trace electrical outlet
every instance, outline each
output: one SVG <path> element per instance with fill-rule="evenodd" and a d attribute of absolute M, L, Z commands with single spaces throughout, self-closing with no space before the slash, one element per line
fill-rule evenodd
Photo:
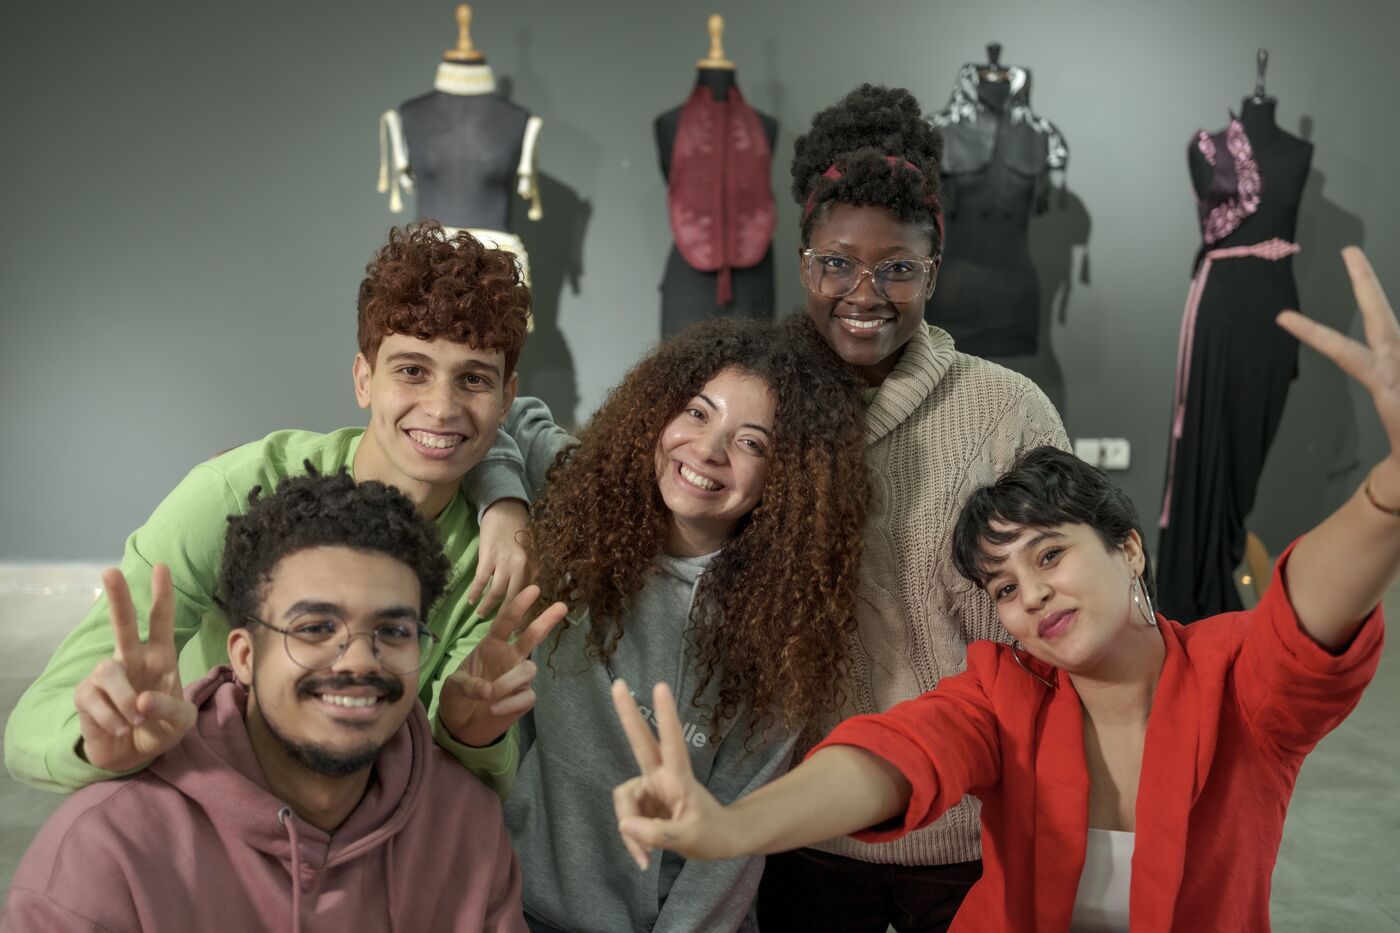
<path fill-rule="evenodd" d="M 1130 466 L 1130 442 L 1124 438 L 1106 438 L 1100 440 L 1100 468 L 1106 470 L 1115 470 L 1119 471 L 1128 470 Z"/>
<path fill-rule="evenodd" d="M 1072 445 L 1075 456 L 1092 466 L 1099 467 L 1102 454 L 1102 440 L 1095 438 L 1077 438 Z"/>

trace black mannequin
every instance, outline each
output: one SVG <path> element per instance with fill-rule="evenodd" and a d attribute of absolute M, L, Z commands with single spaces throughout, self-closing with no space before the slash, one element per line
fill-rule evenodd
<path fill-rule="evenodd" d="M 1296 205 L 1309 172 L 1313 148 L 1310 143 L 1283 130 L 1276 123 L 1276 99 L 1272 97 L 1248 97 L 1243 100 L 1239 118 L 1257 158 L 1264 152 L 1269 153 L 1270 170 L 1268 174 L 1271 185 L 1290 192 L 1297 192 L 1297 198 L 1290 198 Z M 1189 163 L 1192 182 L 1198 198 L 1203 198 L 1209 190 L 1214 169 L 1197 147 L 1189 149 Z"/>
<path fill-rule="evenodd" d="M 718 307 L 715 297 L 718 272 L 701 272 L 689 266 L 674 244 L 668 256 L 662 283 L 662 337 L 668 336 L 694 322 L 718 316 L 738 316 L 765 319 L 771 318 L 774 300 L 774 272 L 771 246 L 756 267 L 732 270 L 733 303 L 726 307 Z M 661 170 L 664 177 L 669 181 L 671 161 L 682 108 L 677 107 L 658 116 L 654 125 Z M 716 100 L 724 100 L 736 82 L 734 68 L 698 68 L 696 86 L 709 88 Z M 770 116 L 758 113 L 771 150 L 776 142 L 778 122 Z"/>
<path fill-rule="evenodd" d="M 434 219 L 448 226 L 495 236 L 491 245 L 517 252 L 525 265 L 523 247 L 509 230 L 510 205 L 515 195 L 531 199 L 530 220 L 539 220 L 540 213 L 534 176 L 534 143 L 541 121 L 500 93 L 486 56 L 475 47 L 470 34 L 471 6 L 459 3 L 455 12 L 458 28 L 457 46 L 442 53 L 432 91 L 408 101 L 381 117 L 381 192 L 392 188 L 391 209 L 399 210 L 399 186 L 410 187 L 416 194 L 416 215 L 422 219 Z"/>
<path fill-rule="evenodd" d="M 1258 478 L 1281 419 L 1289 385 L 1296 372 L 1297 342 L 1274 323 L 1279 311 L 1300 306 L 1290 258 L 1280 250 L 1293 247 L 1299 207 L 1310 168 L 1313 145 L 1282 130 L 1275 121 L 1276 101 L 1263 93 L 1262 68 L 1267 56 L 1261 52 L 1260 80 L 1253 96 L 1244 99 L 1239 117 L 1257 172 L 1253 209 L 1228 233 L 1200 246 L 1194 271 L 1208 270 L 1200 282 L 1191 343 L 1180 438 L 1174 443 L 1174 466 L 1169 468 L 1165 522 L 1158 550 L 1158 584 L 1161 607 L 1168 616 L 1184 622 L 1243 608 L 1232 577 L 1245 552 L 1245 520 L 1253 509 Z M 1203 152 L 1200 134 L 1187 149 L 1190 174 L 1198 200 L 1208 203 L 1217 170 Z M 1214 161 L 1227 168 L 1236 155 L 1214 134 Z M 1246 252 L 1277 244 L 1272 258 Z M 1234 171 L 1248 170 L 1248 162 L 1237 160 Z M 1215 256 L 1207 270 L 1204 260 L 1214 250 Z"/>

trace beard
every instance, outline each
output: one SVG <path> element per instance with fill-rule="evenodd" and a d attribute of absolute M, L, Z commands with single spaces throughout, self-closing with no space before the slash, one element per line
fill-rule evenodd
<path fill-rule="evenodd" d="M 261 718 L 268 731 L 295 761 L 312 772 L 329 777 L 344 777 L 357 773 L 373 764 L 392 735 L 381 742 L 369 741 L 358 747 L 347 750 L 333 748 L 321 743 L 297 740 L 280 731 L 266 709 L 260 707 Z M 316 692 L 329 689 L 363 686 L 376 688 L 384 692 L 384 702 L 392 704 L 402 697 L 404 689 L 401 681 L 373 675 L 358 677 L 346 675 L 334 675 L 322 678 L 308 678 L 297 685 L 296 694 L 300 701 L 310 700 Z M 257 679 L 255 670 L 253 680 L 254 690 Z"/>

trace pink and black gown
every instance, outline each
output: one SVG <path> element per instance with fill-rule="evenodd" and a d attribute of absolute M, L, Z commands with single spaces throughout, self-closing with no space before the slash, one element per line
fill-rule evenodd
<path fill-rule="evenodd" d="M 1291 258 L 1299 249 L 1294 240 L 1297 215 L 1312 156 L 1312 145 L 1277 129 L 1271 101 L 1261 104 L 1247 101 L 1240 117 L 1219 133 L 1198 132 L 1188 151 L 1201 222 L 1202 241 L 1181 330 L 1166 482 L 1161 515 L 1157 578 L 1162 612 L 1185 623 L 1243 607 L 1232 577 L 1244 554 L 1245 520 L 1254 506 L 1256 487 L 1270 445 L 1279 426 L 1288 387 L 1296 372 L 1298 342 L 1275 324 L 1279 311 L 1299 308 Z"/>

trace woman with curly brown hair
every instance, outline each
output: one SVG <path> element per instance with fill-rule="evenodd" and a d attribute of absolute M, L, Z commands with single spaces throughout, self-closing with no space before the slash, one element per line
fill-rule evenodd
<path fill-rule="evenodd" d="M 661 345 L 629 371 L 562 458 L 572 439 L 552 424 L 543 405 L 518 401 L 505 428 L 524 449 L 530 487 L 539 490 L 529 532 L 544 594 L 572 604 L 571 624 L 537 652 L 536 706 L 521 723 L 522 759 L 506 815 L 522 865 L 527 919 L 536 931 L 723 931 L 743 926 L 762 871 L 762 858 L 707 864 L 667 858 L 640 875 L 617 837 L 609 796 L 629 766 L 628 742 L 612 711 L 610 682 L 623 677 L 640 691 L 661 680 L 676 685 L 692 765 L 713 794 L 730 801 L 785 771 L 799 731 L 831 707 L 854 621 L 855 589 L 867 495 L 858 402 L 850 376 L 814 359 L 811 344 L 754 321 L 718 320 L 695 326 Z"/>

